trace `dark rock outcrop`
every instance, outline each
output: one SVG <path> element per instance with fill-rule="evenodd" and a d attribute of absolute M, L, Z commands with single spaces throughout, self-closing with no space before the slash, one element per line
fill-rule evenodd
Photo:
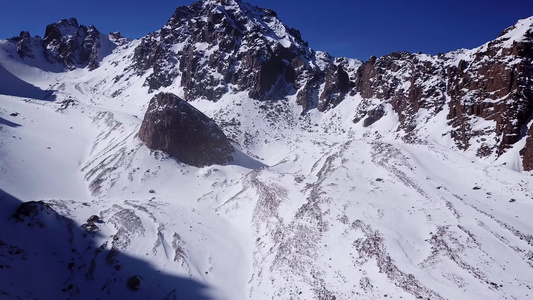
<path fill-rule="evenodd" d="M 141 285 L 142 281 L 142 277 L 138 275 L 136 275 L 129 278 L 128 278 L 127 282 L 127 286 L 130 290 L 134 291 L 138 291 Z"/>
<path fill-rule="evenodd" d="M 385 111 L 383 105 L 380 105 L 375 108 L 370 110 L 366 112 L 366 117 L 363 122 L 363 127 L 367 127 L 373 124 L 383 117 L 385 115 Z"/>
<path fill-rule="evenodd" d="M 301 36 L 298 30 L 285 26 L 272 10 L 252 6 L 239 0 L 212 0 L 196 2 L 187 7 L 179 7 L 164 27 L 159 31 L 144 37 L 139 45 L 135 50 L 133 67 L 139 75 L 151 71 L 144 84 L 152 91 L 174 84 L 178 79 L 185 92 L 184 98 L 188 101 L 200 98 L 216 101 L 224 94 L 246 91 L 251 98 L 260 100 L 273 99 L 282 99 L 294 93 L 298 94 L 298 103 L 302 106 L 304 111 L 316 106 L 318 89 L 329 77 L 332 81 L 323 96 L 323 103 L 320 109 L 326 109 L 329 103 L 335 103 L 341 101 L 346 90 L 347 80 L 346 72 L 327 55 L 311 50 Z"/>
<path fill-rule="evenodd" d="M 375 106 L 370 104 L 379 101 L 390 104 L 398 116 L 400 123 L 398 129 L 410 133 L 445 109 L 450 109 L 446 117 L 451 128 L 447 133 L 454 139 L 458 148 L 464 150 L 473 148 L 480 157 L 494 155 L 499 156 L 523 137 L 533 113 L 533 30 L 530 18 L 521 21 L 515 26 L 508 28 L 495 40 L 473 50 L 460 50 L 436 56 L 403 52 L 395 52 L 380 58 L 372 57 L 358 69 L 355 82 L 356 90 L 364 98 L 356 114 L 355 122 L 361 121 L 366 114 L 370 115 Z M 375 122 L 373 117 L 365 120 L 365 125 Z M 488 121 L 484 127 L 479 124 L 484 121 Z M 520 29 L 527 26 L 529 30 Z M 419 114 L 423 108 L 425 113 Z"/>
<path fill-rule="evenodd" d="M 25 202 L 20 205 L 15 212 L 12 217 L 16 222 L 21 222 L 26 223 L 28 227 L 36 226 L 40 228 L 44 228 L 46 223 L 46 217 L 50 215 L 54 216 L 58 214 L 52 209 L 50 205 L 42 201 L 28 201 L 30 202 Z"/>
<path fill-rule="evenodd" d="M 57 23 L 51 24 L 47 26 L 43 42 L 43 46 L 45 50 L 45 56 L 50 63 L 57 62 L 64 64 L 67 68 L 73 68 L 80 65 L 87 66 L 91 71 L 99 66 L 100 32 L 93 26 L 87 27 L 83 25 L 79 25 L 75 18 L 70 19 L 64 19 Z"/>
<path fill-rule="evenodd" d="M 80 228 L 90 233 L 95 233 L 99 231 L 100 230 L 96 223 L 100 223 L 99 224 L 103 223 L 99 216 L 95 215 L 93 215 L 87 219 L 87 222 L 81 225 Z"/>
<path fill-rule="evenodd" d="M 35 58 L 32 47 L 33 41 L 29 32 L 27 31 L 22 31 L 18 39 L 17 44 L 17 52 L 21 58 L 27 57 L 31 58 Z"/>
<path fill-rule="evenodd" d="M 21 32 L 20 36 L 14 39 L 17 44 L 17 52 L 22 59 L 27 58 L 35 58 L 35 51 L 43 52 L 47 61 L 51 63 L 59 63 L 63 65 L 68 69 L 81 68 L 87 67 L 92 70 L 98 67 L 102 58 L 110 53 L 118 45 L 123 44 L 129 40 L 124 38 L 118 33 L 112 33 L 108 36 L 101 34 L 93 25 L 89 26 L 79 25 L 75 18 L 64 19 L 56 23 L 51 24 L 46 27 L 44 38 L 30 36 L 29 32 L 25 31 Z"/>
<path fill-rule="evenodd" d="M 163 151 L 186 164 L 200 167 L 215 164 L 222 164 L 231 161 L 234 150 L 226 136 L 214 121 L 174 94 L 166 93 L 159 93 L 152 98 L 140 128 L 138 136 L 150 149 Z"/>
<path fill-rule="evenodd" d="M 342 65 L 332 65 L 329 69 L 326 75 L 325 82 L 325 86 L 323 91 L 320 96 L 319 101 L 317 108 L 320 111 L 325 111 L 329 106 L 334 106 L 344 99 L 345 94 L 355 85 L 350 81 L 348 73 L 343 69 Z"/>
<path fill-rule="evenodd" d="M 523 169 L 526 171 L 533 171 L 533 125 L 529 130 L 527 136 L 525 148 L 521 149 L 520 154 L 522 157 L 522 161 Z"/>
<path fill-rule="evenodd" d="M 390 104 L 399 117 L 400 128 L 408 132 L 416 127 L 417 112 L 422 108 L 430 110 L 433 115 L 441 111 L 445 102 L 445 95 L 446 85 L 444 71 L 440 63 L 435 63 L 432 58 L 427 55 L 402 52 L 395 52 L 379 58 L 372 57 L 357 70 L 356 89 L 364 99 L 375 98 Z M 364 102 L 360 109 L 363 115 L 366 108 Z"/>

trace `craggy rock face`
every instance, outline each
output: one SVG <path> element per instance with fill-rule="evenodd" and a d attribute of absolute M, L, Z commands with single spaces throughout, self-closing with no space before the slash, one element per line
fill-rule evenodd
<path fill-rule="evenodd" d="M 29 32 L 27 31 L 22 31 L 19 36 L 17 40 L 17 52 L 21 58 L 27 57 L 31 58 L 35 58 L 32 48 L 32 39 Z"/>
<path fill-rule="evenodd" d="M 328 71 L 325 80 L 325 86 L 323 92 L 321 93 L 317 107 L 318 111 L 324 111 L 333 104 L 333 106 L 339 103 L 350 90 L 354 85 L 350 80 L 348 73 L 345 71 L 341 65 L 336 66 L 332 65 Z"/>
<path fill-rule="evenodd" d="M 372 57 L 357 70 L 356 89 L 364 99 L 375 98 L 390 104 L 399 117 L 401 129 L 410 132 L 416 127 L 416 114 L 422 108 L 428 109 L 434 115 L 442 110 L 445 100 L 445 82 L 444 73 L 439 63 L 431 56 L 420 54 L 413 54 L 405 52 L 395 52 L 379 58 Z M 359 114 L 364 114 L 366 103 L 362 102 Z"/>
<path fill-rule="evenodd" d="M 186 164 L 199 167 L 215 164 L 222 164 L 232 160 L 234 149 L 221 129 L 209 118 L 176 95 L 168 93 L 159 93 L 151 99 L 148 109 L 145 115 L 139 131 L 139 137 L 150 149 L 163 151 Z"/>
<path fill-rule="evenodd" d="M 354 60 L 336 61 L 326 53 L 312 51 L 302 39 L 298 30 L 285 26 L 277 17 L 276 13 L 270 10 L 252 6 L 239 0 L 213 0 L 197 2 L 187 7 L 178 7 L 171 18 L 161 30 L 142 39 L 140 44 L 135 50 L 133 68 L 140 74 L 152 71 L 145 83 L 151 91 L 178 83 L 185 88 L 184 98 L 188 101 L 201 98 L 216 101 L 225 93 L 244 91 L 253 99 L 282 99 L 288 95 L 296 93 L 300 104 L 304 111 L 317 106 L 319 87 L 329 80 L 328 91 L 321 98 L 322 110 L 327 108 L 330 102 L 336 103 L 342 100 L 350 84 L 346 82 L 349 76 L 342 68 L 349 69 L 349 64 L 358 66 L 361 62 Z M 328 75 L 331 69 L 335 74 Z"/>
<path fill-rule="evenodd" d="M 501 37 L 479 50 L 470 61 L 461 60 L 458 66 L 448 68 L 449 79 L 450 111 L 447 117 L 456 129 L 457 137 L 464 149 L 468 147 L 470 137 L 488 133 L 473 131 L 467 120 L 473 116 L 496 122 L 493 131 L 497 138 L 497 143 L 493 148 L 488 145 L 487 150 L 494 151 L 499 155 L 503 154 L 506 148 L 520 140 L 523 136 L 522 129 L 527 124 L 533 110 L 533 89 L 531 84 L 533 77 L 533 70 L 531 64 L 531 57 L 533 53 L 531 49 L 533 35 L 528 34 L 527 41 L 505 45 L 505 38 Z"/>
<path fill-rule="evenodd" d="M 448 108 L 447 119 L 453 129 L 448 133 L 456 142 L 458 149 L 469 149 L 476 141 L 477 155 L 481 157 L 503 154 L 506 149 L 521 139 L 533 112 L 533 68 L 531 61 L 533 54 L 533 29 L 524 30 L 528 26 L 523 19 L 516 25 L 506 30 L 495 40 L 474 50 L 460 50 L 436 56 L 395 52 L 380 58 L 373 57 L 357 70 L 356 89 L 364 99 L 372 99 L 390 104 L 398 116 L 400 123 L 398 130 L 403 130 L 407 133 L 415 131 L 420 123 L 428 120 L 443 110 Z M 369 105 L 370 101 L 362 101 L 355 121 L 360 121 L 367 113 L 372 120 L 376 117 L 370 115 L 375 106 Z M 473 125 L 480 120 L 492 122 L 493 125 L 482 127 Z M 425 109 L 425 119 L 420 118 L 419 111 Z"/>
<path fill-rule="evenodd" d="M 526 171 L 532 171 L 533 169 L 533 125 L 529 130 L 527 136 L 526 144 L 524 148 L 520 151 L 520 155 L 522 156 L 522 160 L 523 168 Z"/>
<path fill-rule="evenodd" d="M 45 56 L 49 62 L 57 62 L 62 63 L 67 67 L 72 68 L 78 65 L 87 65 L 91 70 L 97 68 L 99 64 L 98 59 L 98 51 L 100 47 L 100 34 L 93 25 L 88 27 L 82 25 L 78 25 L 77 20 L 73 18 L 66 20 L 61 20 L 60 22 L 48 25 L 45 34 L 43 41 L 43 45 L 45 50 Z"/>
<path fill-rule="evenodd" d="M 65 19 L 47 26 L 44 38 L 30 36 L 29 32 L 25 31 L 21 32 L 20 36 L 15 39 L 17 43 L 17 52 L 22 59 L 29 58 L 35 58 L 35 51 L 43 52 L 47 61 L 51 63 L 58 63 L 63 65 L 68 69 L 81 68 L 88 67 L 90 71 L 95 69 L 99 66 L 101 58 L 110 53 L 118 45 L 125 40 L 118 33 L 114 33 L 109 36 L 102 35 L 93 25 L 89 26 L 79 25 L 75 18 Z"/>

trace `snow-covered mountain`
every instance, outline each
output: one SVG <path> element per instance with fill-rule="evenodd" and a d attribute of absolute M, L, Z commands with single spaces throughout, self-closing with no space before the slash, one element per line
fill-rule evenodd
<path fill-rule="evenodd" d="M 286 27 L 271 10 L 255 7 L 239 0 L 204 0 L 176 10 L 165 27 L 139 40 L 130 40 L 117 33 L 106 35 L 71 18 L 48 26 L 43 39 L 24 32 L 17 38 L 0 41 L 0 298 L 15 299 L 418 299 L 528 299 L 533 297 L 533 125 L 532 61 L 533 57 L 533 17 L 519 21 L 494 40 L 477 48 L 436 55 L 394 53 L 365 61 L 336 57 L 311 49 L 296 29 Z"/>

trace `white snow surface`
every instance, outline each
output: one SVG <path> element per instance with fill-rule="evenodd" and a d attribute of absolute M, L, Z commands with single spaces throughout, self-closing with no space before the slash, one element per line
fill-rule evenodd
<path fill-rule="evenodd" d="M 533 177 L 517 168 L 519 145 L 497 161 L 476 158 L 474 153 L 456 151 L 449 137 L 445 110 L 430 119 L 419 132 L 426 138 L 420 144 L 406 144 L 398 138 L 398 121 L 390 106 L 381 120 L 367 128 L 352 121 L 361 97 L 351 96 L 324 114 L 313 110 L 303 117 L 293 97 L 281 101 L 261 102 L 247 98 L 246 93 L 228 94 L 216 103 L 202 100 L 190 103 L 215 120 L 232 140 L 236 149 L 233 163 L 198 168 L 185 165 L 160 152 L 148 150 L 136 136 L 150 97 L 143 79 L 125 71 L 137 40 L 116 49 L 92 72 L 84 68 L 62 73 L 39 58 L 20 60 L 8 42 L 0 41 L 0 198 L 0 298 L 83 299 L 383 299 L 531 299 L 533 295 Z M 40 200 L 46 202 L 63 218 L 46 218 L 44 227 L 26 225 L 10 218 L 20 203 Z M 96 235 L 79 229 L 92 214 L 103 220 Z M 138 292 L 127 289 L 127 279 L 138 274 L 142 279 Z M 171 86 L 164 90 L 181 94 L 181 87 Z"/>

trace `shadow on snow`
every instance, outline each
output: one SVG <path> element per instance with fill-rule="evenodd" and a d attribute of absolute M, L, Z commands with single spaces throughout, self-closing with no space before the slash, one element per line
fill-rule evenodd
<path fill-rule="evenodd" d="M 6 69 L 0 64 L 0 94 L 12 96 L 29 98 L 50 101 L 54 101 L 56 97 L 53 93 L 53 91 L 46 91 L 39 88 L 17 77 L 10 72 Z"/>
<path fill-rule="evenodd" d="M 10 127 L 20 127 L 21 125 L 5 119 L 1 117 L 0 118 L 0 125 L 4 125 Z"/>
<path fill-rule="evenodd" d="M 210 299 L 207 286 L 195 280 L 164 273 L 157 270 L 146 261 L 112 250 L 98 242 L 103 236 L 98 233 L 88 233 L 70 219 L 58 213 L 49 205 L 43 202 L 26 202 L 21 210 L 22 201 L 0 189 L 0 283 L 0 298 L 27 299 L 61 299 L 72 298 L 95 299 Z M 131 290 L 132 278 L 138 275 L 141 279 L 138 290 Z"/>

